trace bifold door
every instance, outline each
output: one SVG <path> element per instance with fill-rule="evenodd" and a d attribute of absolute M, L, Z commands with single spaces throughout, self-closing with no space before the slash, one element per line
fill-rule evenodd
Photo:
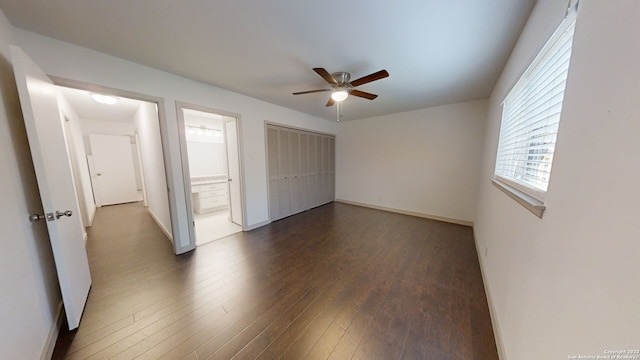
<path fill-rule="evenodd" d="M 269 188 L 270 219 L 274 221 L 333 201 L 335 185 L 335 136 L 267 124 L 267 153 Z"/>

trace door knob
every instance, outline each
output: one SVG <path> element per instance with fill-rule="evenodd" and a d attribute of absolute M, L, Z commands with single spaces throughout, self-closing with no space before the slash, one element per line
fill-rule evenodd
<path fill-rule="evenodd" d="M 100 173 L 95 174 L 98 176 L 99 176 L 103 175 Z"/>
<path fill-rule="evenodd" d="M 56 211 L 55 215 L 56 217 L 56 219 L 58 219 L 63 216 L 71 217 L 72 216 L 72 212 L 71 210 L 67 210 L 63 212 L 59 211 Z"/>

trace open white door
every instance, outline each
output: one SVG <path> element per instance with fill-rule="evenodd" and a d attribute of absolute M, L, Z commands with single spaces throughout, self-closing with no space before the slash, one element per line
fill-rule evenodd
<path fill-rule="evenodd" d="M 46 74 L 18 47 L 12 45 L 11 49 L 13 66 L 24 119 L 43 208 L 47 217 L 46 221 L 54 257 L 65 310 L 70 331 L 78 327 L 91 285 L 91 279 L 88 261 L 83 239 L 83 230 L 73 182 L 72 171 L 61 118 L 57 101 L 57 90 Z"/>
<path fill-rule="evenodd" d="M 239 158 L 237 128 L 237 120 L 233 119 L 225 122 L 225 142 L 227 150 L 228 174 L 231 221 L 241 226 L 242 226 L 242 211 L 241 196 L 240 175 Z"/>

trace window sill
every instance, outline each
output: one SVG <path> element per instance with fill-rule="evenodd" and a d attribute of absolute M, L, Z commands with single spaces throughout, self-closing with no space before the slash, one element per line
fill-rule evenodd
<path fill-rule="evenodd" d="M 546 208 L 543 202 L 521 191 L 510 186 L 495 179 L 492 179 L 492 184 L 502 191 L 517 202 L 535 215 L 541 219 Z"/>

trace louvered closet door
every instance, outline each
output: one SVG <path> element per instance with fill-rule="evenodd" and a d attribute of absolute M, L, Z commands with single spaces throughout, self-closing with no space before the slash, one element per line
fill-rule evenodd
<path fill-rule="evenodd" d="M 272 221 L 321 205 L 334 201 L 335 161 L 335 141 L 334 137 L 272 125 L 267 125 L 267 156 L 268 166 L 270 217 Z"/>
<path fill-rule="evenodd" d="M 309 201 L 309 165 L 308 144 L 309 134 L 306 132 L 299 132 L 300 156 L 300 202 L 302 210 L 306 210 L 310 208 Z"/>
<path fill-rule="evenodd" d="M 280 180 L 278 168 L 278 129 L 269 125 L 267 128 L 267 153 L 269 188 L 270 219 L 277 219 L 281 217 L 279 187 L 279 180 Z"/>
<path fill-rule="evenodd" d="M 309 208 L 316 207 L 319 202 L 317 198 L 317 193 L 318 175 L 317 164 L 318 166 L 317 157 L 316 144 L 317 136 L 314 134 L 309 134 L 309 185 L 308 183 L 309 191 L 308 190 L 309 198 Z"/>
<path fill-rule="evenodd" d="M 335 137 L 329 137 L 329 195 L 329 202 L 333 202 L 335 199 Z"/>
<path fill-rule="evenodd" d="M 329 137 L 325 136 L 322 138 L 323 146 L 323 186 L 321 190 L 323 204 L 331 202 L 330 189 L 330 179 L 329 172 L 330 156 L 329 141 Z"/>
<path fill-rule="evenodd" d="M 285 217 L 292 214 L 290 188 L 291 187 L 290 180 L 291 173 L 290 166 L 290 134 L 288 129 L 282 128 L 278 128 L 278 155 L 279 186 L 280 208 L 280 217 Z"/>
<path fill-rule="evenodd" d="M 303 211 L 301 198 L 300 173 L 300 132 L 293 130 L 289 131 L 290 137 L 290 197 L 291 213 L 294 214 Z"/>
<path fill-rule="evenodd" d="M 317 170 L 317 177 L 316 198 L 316 206 L 319 206 L 325 203 L 324 188 L 325 188 L 324 165 L 324 137 L 320 135 L 316 137 Z"/>

